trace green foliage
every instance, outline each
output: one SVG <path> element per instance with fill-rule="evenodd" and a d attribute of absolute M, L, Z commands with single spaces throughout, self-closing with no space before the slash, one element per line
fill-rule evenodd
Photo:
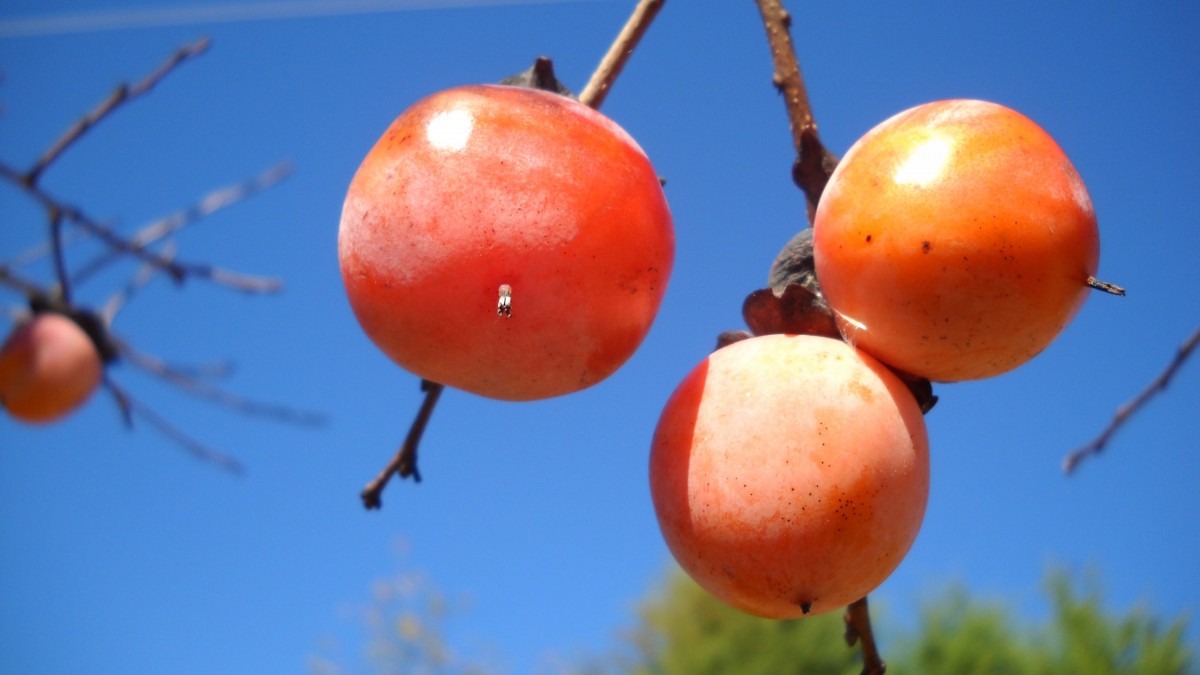
<path fill-rule="evenodd" d="M 876 633 L 884 633 L 884 655 L 890 674 L 974 675 L 1086 673 L 1101 675 L 1181 675 L 1196 673 L 1192 647 L 1185 642 L 1186 619 L 1165 623 L 1142 607 L 1119 617 L 1107 613 L 1095 580 L 1078 589 L 1066 573 L 1054 572 L 1046 583 L 1052 614 L 1043 625 L 1016 622 L 1007 607 L 970 598 L 963 588 L 951 588 L 923 607 L 914 632 L 888 639 L 888 626 L 875 617 Z M 677 570 L 670 575 L 662 591 L 644 604 L 633 638 L 635 657 L 623 670 L 641 675 L 698 675 L 778 673 L 858 673 L 861 667 L 859 649 L 845 646 L 841 616 L 835 613 L 792 621 L 770 621 L 747 616 L 718 602 Z"/>
<path fill-rule="evenodd" d="M 839 613 L 788 621 L 773 621 L 750 616 L 720 603 L 680 572 L 670 576 L 663 591 L 643 606 L 641 613 L 642 626 L 635 633 L 634 640 L 640 659 L 630 670 L 638 675 L 717 675 L 725 673 L 756 675 L 820 672 L 853 674 L 859 671 L 857 652 L 847 649 L 843 637 L 844 627 Z"/>

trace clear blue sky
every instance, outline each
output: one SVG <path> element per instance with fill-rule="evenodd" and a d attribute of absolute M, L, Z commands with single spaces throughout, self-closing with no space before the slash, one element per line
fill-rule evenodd
<path fill-rule="evenodd" d="M 144 350 L 185 364 L 232 358 L 239 368 L 227 384 L 240 393 L 325 411 L 331 422 L 317 431 L 279 426 L 188 399 L 124 366 L 112 375 L 180 427 L 242 459 L 248 471 L 237 478 L 193 459 L 147 425 L 128 433 L 105 395 L 53 428 L 28 428 L 0 418 L 0 672 L 299 673 L 325 635 L 341 640 L 343 661 L 354 665 L 359 636 L 342 608 L 369 601 L 371 581 L 403 569 L 424 569 L 445 592 L 472 597 L 471 609 L 449 626 L 453 645 L 496 655 L 505 672 L 521 673 L 610 646 L 669 563 L 649 501 L 646 466 L 649 440 L 662 403 L 722 330 L 740 327 L 741 298 L 763 285 L 771 258 L 803 221 L 803 201 L 790 181 L 791 143 L 757 12 L 751 2 L 669 1 L 603 108 L 639 140 L 664 176 L 677 227 L 677 264 L 659 319 L 640 352 L 613 378 L 578 395 L 533 404 L 498 403 L 453 391 L 444 396 L 423 443 L 423 484 L 393 483 L 381 512 L 364 512 L 356 496 L 401 440 L 420 401 L 416 378 L 394 367 L 361 333 L 344 298 L 336 260 L 336 233 L 344 189 L 361 158 L 395 115 L 427 93 L 459 84 L 495 81 L 549 54 L 566 83 L 579 90 L 626 18 L 633 2 L 421 3 L 436 8 L 313 17 L 215 22 L 185 12 L 182 22 L 88 32 L 17 35 L 17 18 L 62 16 L 98 8 L 127 27 L 155 9 L 198 6 L 191 2 L 8 0 L 0 13 L 0 160 L 23 168 L 121 79 L 143 77 L 179 45 L 207 34 L 214 47 L 92 132 L 44 177 L 46 189 L 128 230 L 288 158 L 296 173 L 280 186 L 181 234 L 180 256 L 285 279 L 283 295 L 250 297 L 195 281 L 178 290 L 160 279 L 119 316 L 116 331 Z M 823 138 L 839 154 L 876 122 L 917 103 L 953 96 L 991 99 L 1025 112 L 1059 140 L 1087 182 L 1102 224 L 1101 277 L 1127 286 L 1127 298 L 1093 297 L 1058 342 L 1026 367 L 996 380 L 939 387 L 941 402 L 929 417 L 934 479 L 925 525 L 907 560 L 874 596 L 900 621 L 925 593 L 955 578 L 1037 616 L 1040 583 L 1049 564 L 1100 570 L 1116 609 L 1144 602 L 1169 616 L 1200 610 L 1200 363 L 1183 368 L 1174 384 L 1073 478 L 1058 470 L 1064 453 L 1098 433 L 1116 408 L 1151 379 L 1200 320 L 1200 202 L 1200 8 L 1191 3 L 904 3 L 905 8 L 790 2 L 798 51 Z M 10 187 L 0 186 L 0 257 L 6 258 L 45 238 L 42 216 Z M 81 289 L 84 300 L 99 304 L 132 270 L 128 266 Z"/>

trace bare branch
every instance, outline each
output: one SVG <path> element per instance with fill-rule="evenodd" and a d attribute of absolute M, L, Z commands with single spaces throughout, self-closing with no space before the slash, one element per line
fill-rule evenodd
<path fill-rule="evenodd" d="M 237 459 L 203 444 L 182 431 L 144 404 L 134 398 L 126 391 L 106 376 L 104 385 L 114 397 L 121 411 L 126 425 L 132 427 L 132 421 L 135 414 L 149 423 L 177 444 L 199 459 L 215 465 L 220 468 L 236 474 L 242 473 L 244 467 Z"/>
<path fill-rule="evenodd" d="M 1131 400 L 1119 407 L 1106 428 L 1092 441 L 1068 454 L 1063 463 L 1064 473 L 1071 474 L 1083 460 L 1092 455 L 1099 454 L 1122 426 L 1155 395 L 1165 390 L 1172 378 L 1200 343 L 1200 328 L 1197 328 L 1181 345 L 1165 369 L 1143 390 Z"/>
<path fill-rule="evenodd" d="M 153 265 L 147 263 L 142 265 L 138 271 L 125 287 L 111 296 L 100 313 L 106 326 L 111 326 L 118 312 L 143 288 L 153 279 L 156 269 Z M 177 248 L 170 242 L 164 247 L 163 255 L 168 259 L 173 259 Z"/>
<path fill-rule="evenodd" d="M 85 115 L 63 134 L 22 177 L 22 181 L 29 186 L 36 185 L 41 175 L 65 150 L 99 122 L 123 104 L 147 92 L 182 63 L 203 53 L 210 46 L 210 41 L 205 37 L 194 43 L 182 46 L 154 71 L 142 80 L 131 86 L 123 83 L 106 99 L 90 112 Z"/>
<path fill-rule="evenodd" d="M 212 191 L 194 204 L 146 225 L 126 241 L 132 246 L 143 249 L 160 240 L 219 211 L 260 193 L 277 184 L 291 173 L 291 163 L 283 162 L 247 180 Z M 122 251 L 111 251 L 81 266 L 74 276 L 75 281 L 79 282 L 122 256 Z"/>
<path fill-rule="evenodd" d="M 445 386 L 428 380 L 422 380 L 421 388 L 426 394 L 425 398 L 402 446 L 380 474 L 365 486 L 360 496 L 366 509 L 380 509 L 382 505 L 381 496 L 383 491 L 393 475 L 399 475 L 402 479 L 412 475 L 415 482 L 421 482 L 421 476 L 417 467 L 417 452 L 419 443 L 437 402 Z"/>
<path fill-rule="evenodd" d="M 797 157 L 793 165 L 793 179 L 805 194 L 808 202 L 808 218 L 811 223 L 818 202 L 830 175 L 837 163 L 837 157 L 825 149 L 819 137 L 816 124 L 790 34 L 791 16 L 783 6 L 781 0 L 755 0 L 762 16 L 774 65 L 773 83 L 783 95 Z"/>
<path fill-rule="evenodd" d="M 579 96 L 579 101 L 597 110 L 601 106 L 613 84 L 644 34 L 664 4 L 666 0 L 640 0 L 624 27 L 609 49 Z"/>
<path fill-rule="evenodd" d="M 849 605 L 843 617 L 846 627 L 844 638 L 848 646 L 852 647 L 857 643 L 861 642 L 863 661 L 862 675 L 883 675 L 886 671 L 886 665 L 882 659 L 875 641 L 871 624 L 867 596 Z"/>
<path fill-rule="evenodd" d="M 244 275 L 203 264 L 183 262 L 166 258 L 143 245 L 139 245 L 127 240 L 109 228 L 85 214 L 82 210 L 64 203 L 37 186 L 24 183 L 20 174 L 6 165 L 0 163 L 0 177 L 11 181 L 23 187 L 27 194 L 39 202 L 49 213 L 58 215 L 96 237 L 112 249 L 138 258 L 154 265 L 179 283 L 189 276 L 201 278 L 246 292 L 276 292 L 283 286 L 278 280 Z"/>
<path fill-rule="evenodd" d="M 118 347 L 120 355 L 129 363 L 181 389 L 189 394 L 212 401 L 241 413 L 274 419 L 278 421 L 307 426 L 322 425 L 325 421 L 324 416 L 318 413 L 298 410 L 287 406 L 251 400 L 231 393 L 200 380 L 182 369 L 173 367 L 156 357 L 137 351 L 128 344 L 119 342 Z"/>

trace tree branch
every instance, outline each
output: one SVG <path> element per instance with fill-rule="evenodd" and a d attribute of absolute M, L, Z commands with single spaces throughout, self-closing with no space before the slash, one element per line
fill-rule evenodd
<path fill-rule="evenodd" d="M 1197 328 L 1181 345 L 1167 366 L 1147 387 L 1131 400 L 1119 407 L 1106 428 L 1092 441 L 1068 454 L 1063 463 L 1063 472 L 1070 475 L 1083 460 L 1090 456 L 1099 454 L 1120 428 L 1155 395 L 1165 390 L 1171 379 L 1200 343 L 1200 328 Z"/>
<path fill-rule="evenodd" d="M 797 157 L 792 170 L 794 183 L 806 194 L 810 224 L 818 202 L 838 159 L 824 147 L 820 139 L 790 34 L 791 16 L 783 6 L 781 0 L 755 0 L 763 20 L 774 65 L 773 83 L 783 95 Z"/>
<path fill-rule="evenodd" d="M 381 494 L 394 474 L 403 478 L 412 476 L 415 482 L 420 482 L 421 478 L 417 465 L 417 456 L 418 446 L 436 404 L 445 386 L 428 380 L 422 380 L 421 387 L 426 396 L 404 442 L 398 451 L 380 474 L 365 486 L 360 496 L 366 509 L 380 509 L 382 505 Z"/>
<path fill-rule="evenodd" d="M 210 41 L 205 37 L 194 43 L 182 46 L 154 71 L 142 80 L 131 86 L 124 83 L 120 84 L 112 94 L 95 108 L 81 118 L 60 137 L 22 177 L 22 181 L 29 186 L 36 185 L 42 173 L 70 146 L 80 138 L 90 129 L 109 115 L 121 105 L 147 92 L 151 89 L 182 63 L 203 53 L 210 46 Z"/>
<path fill-rule="evenodd" d="M 849 605 L 843 617 L 846 627 L 844 638 L 848 646 L 852 647 L 857 643 L 861 641 L 863 661 L 862 675 L 883 675 L 886 671 L 886 665 L 882 659 L 874 638 L 870 619 L 867 596 Z"/>
<path fill-rule="evenodd" d="M 640 0 L 624 27 L 620 32 L 579 96 L 579 101 L 595 109 L 601 106 L 613 84 L 644 34 L 667 0 Z"/>

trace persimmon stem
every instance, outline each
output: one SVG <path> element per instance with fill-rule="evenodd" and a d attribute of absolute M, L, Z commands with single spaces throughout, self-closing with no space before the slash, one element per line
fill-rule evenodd
<path fill-rule="evenodd" d="M 419 443 L 437 402 L 444 388 L 442 384 L 423 379 L 420 386 L 425 393 L 425 398 L 401 447 L 381 472 L 373 480 L 368 483 L 360 494 L 365 508 L 370 509 L 380 509 L 382 505 L 381 494 L 393 476 L 398 474 L 402 478 L 412 476 L 415 482 L 421 482 L 421 476 L 417 466 L 417 452 Z"/>
<path fill-rule="evenodd" d="M 1085 284 L 1094 289 L 1107 293 L 1120 296 L 1124 296 L 1126 292 L 1124 288 L 1112 283 L 1099 280 L 1092 276 L 1088 276 Z"/>
<path fill-rule="evenodd" d="M 780 0 L 755 0 L 762 17 L 774 65 L 773 82 L 784 98 L 796 155 L 792 170 L 793 180 L 806 195 L 808 218 L 811 223 L 822 192 L 839 159 L 825 148 L 820 139 L 790 33 L 792 19 Z"/>
<path fill-rule="evenodd" d="M 597 109 L 601 106 L 613 84 L 644 34 L 664 4 L 666 0 L 640 0 L 627 22 L 610 47 L 581 93 L 578 100 L 588 106 Z"/>
<path fill-rule="evenodd" d="M 863 661 L 862 675 L 883 675 L 886 671 L 886 664 L 882 659 L 875 641 L 871 624 L 867 597 L 864 597 L 848 606 L 843 618 L 846 626 L 844 638 L 848 646 L 852 647 L 857 643 L 861 642 L 861 646 Z"/>
<path fill-rule="evenodd" d="M 1132 399 L 1119 407 L 1107 426 L 1095 439 L 1068 454 L 1063 463 L 1063 472 L 1070 475 L 1085 458 L 1100 453 L 1120 428 L 1155 395 L 1165 390 L 1172 378 L 1200 343 L 1200 328 L 1197 328 L 1180 346 L 1174 356 L 1163 371 L 1138 394 Z"/>

